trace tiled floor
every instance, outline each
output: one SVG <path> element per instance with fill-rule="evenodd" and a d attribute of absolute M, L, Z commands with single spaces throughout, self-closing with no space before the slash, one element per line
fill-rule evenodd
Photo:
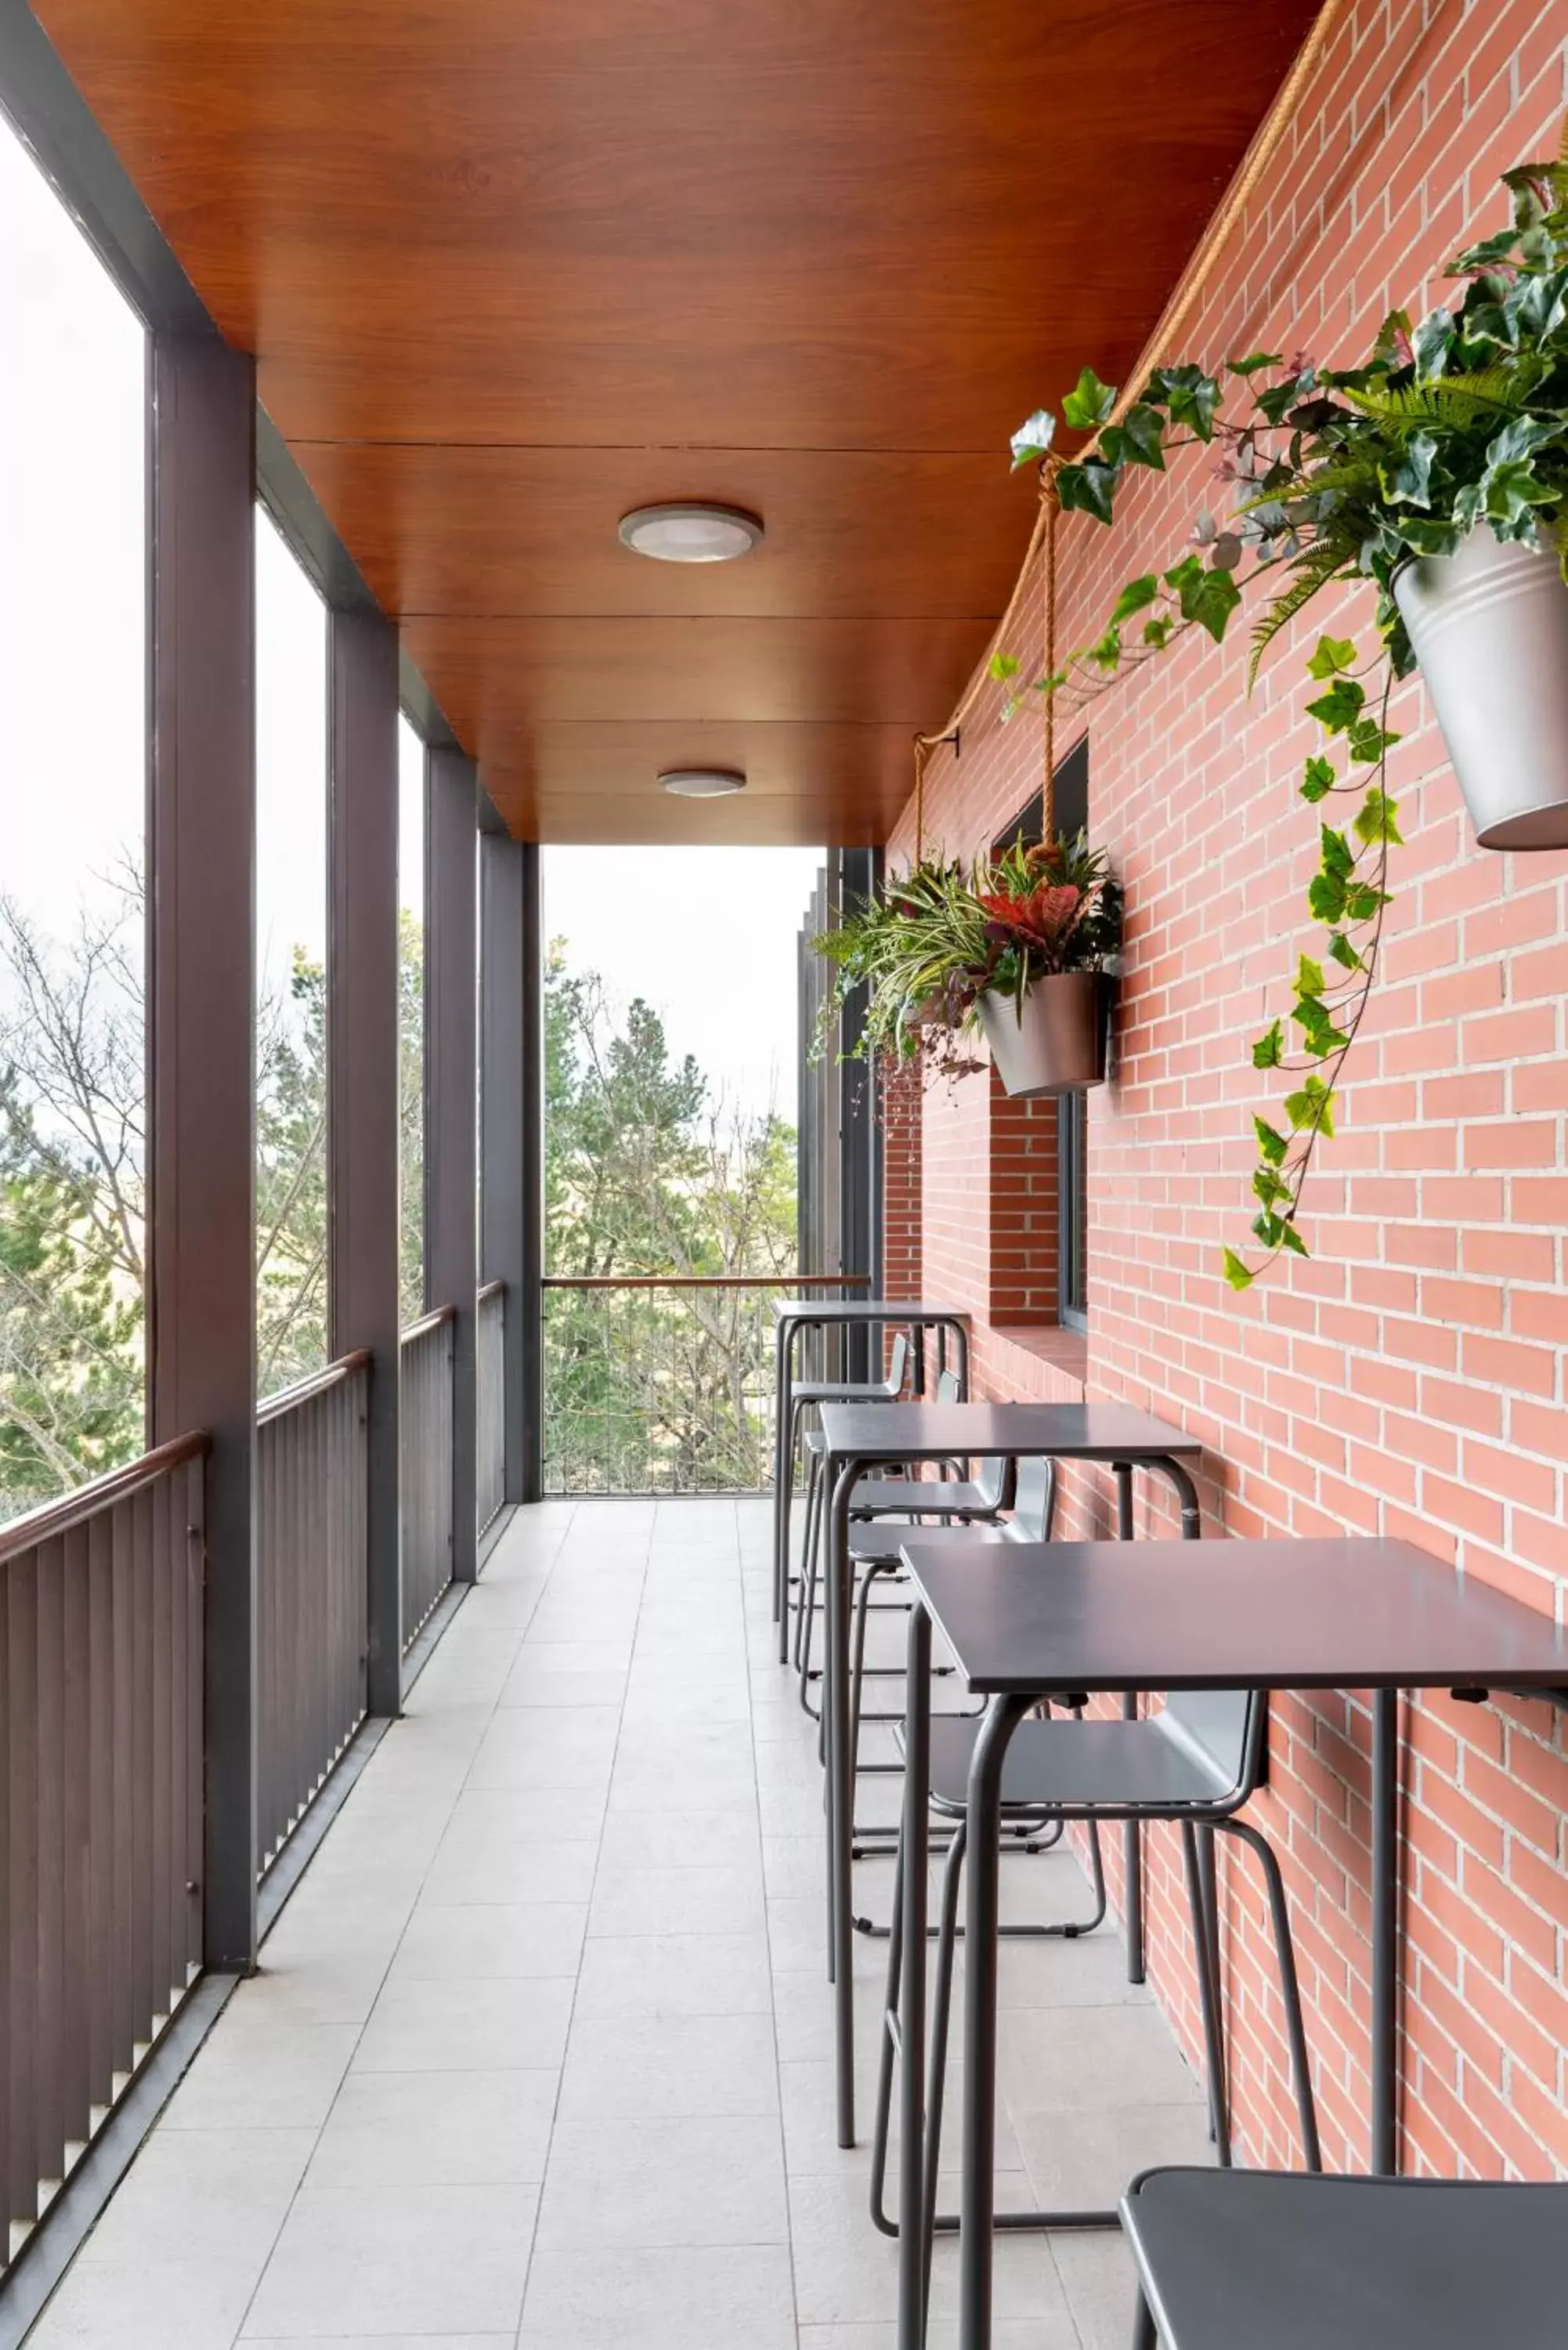
<path fill-rule="evenodd" d="M 821 1895 L 821 1786 L 813 1733 L 771 1651 L 765 1503 L 553 1503 L 518 1514 L 352 1794 L 265 1948 L 263 1974 L 241 1987 L 30 2341 L 44 2350 L 275 2350 L 285 2342 L 396 2350 L 891 2350 L 894 2251 L 866 2215 L 867 2155 L 834 2145 Z M 1001 2189 L 1009 2202 L 1108 2200 L 1142 2161 L 1205 2157 L 1197 2087 L 1147 1995 L 1128 1991 L 1111 1933 L 1086 1941 L 1005 1948 Z M 1114 2238 L 1009 2238 L 998 2245 L 998 2350 L 1125 2350 L 1131 2326 L 1125 2257 Z M 1004 1897 L 1023 1914 L 1064 1914 L 1084 1889 L 1070 1858 L 1009 1861 Z M 881 1950 L 861 1944 L 864 2123 L 868 2126 Z M 953 2246 L 936 2252 L 934 2346 L 953 2340 Z M 864 1866 L 859 1906 L 887 1908 L 891 1868 Z M 893 1780 L 866 1782 L 861 1812 L 891 1815 Z"/>

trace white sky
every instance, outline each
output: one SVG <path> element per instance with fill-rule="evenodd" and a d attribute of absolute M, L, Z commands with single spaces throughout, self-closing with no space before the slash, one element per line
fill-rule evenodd
<path fill-rule="evenodd" d="M 141 326 L 0 116 L 0 704 L 7 713 L 0 774 L 0 883 L 52 931 L 69 936 L 78 902 L 142 837 L 145 791 L 144 338 Z M 545 856 L 547 933 L 566 937 L 573 967 L 598 970 L 618 1009 L 641 993 L 664 1017 L 673 1054 L 691 1053 L 730 1103 L 794 1118 L 795 940 L 821 858 L 820 850 L 557 848 Z M 265 514 L 257 513 L 258 986 L 283 990 L 294 945 L 320 957 L 326 942 L 327 630 L 325 607 Z M 405 720 L 400 728 L 400 897 L 412 910 L 421 908 L 423 841 L 418 741 Z"/>
<path fill-rule="evenodd" d="M 824 854 L 820 849 L 689 847 L 549 847 L 544 853 L 545 934 L 565 939 L 569 967 L 599 972 L 618 1009 L 640 994 L 663 1017 L 673 1058 L 690 1052 L 729 1103 L 756 1113 L 774 1106 L 790 1122 L 794 1120 L 797 1012 L 796 939 Z"/>

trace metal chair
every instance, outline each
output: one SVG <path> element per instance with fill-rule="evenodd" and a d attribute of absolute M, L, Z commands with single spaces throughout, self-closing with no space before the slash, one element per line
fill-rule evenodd
<path fill-rule="evenodd" d="M 808 1471 L 805 1501 L 805 1553 L 811 1553 L 814 1528 L 820 1513 L 820 1486 L 824 1449 L 818 1432 L 805 1429 L 805 1413 L 827 1402 L 897 1401 L 901 1394 L 909 1361 L 909 1336 L 902 1331 L 895 1333 L 889 1347 L 888 1372 L 883 1379 L 857 1381 L 826 1379 L 796 1382 L 792 1388 L 789 1446 L 786 1457 L 792 1482 L 796 1454 L 805 1438 Z M 802 1578 L 786 1573 L 784 1601 L 786 1619 L 791 1587 L 798 1590 Z"/>
<path fill-rule="evenodd" d="M 1140 2290 L 1133 2350 L 1470 2350 L 1493 2341 L 1511 2350 L 1560 2350 L 1567 2338 L 1563 2248 L 1568 2238 L 1568 2186 L 1171 2168 L 1152 2169 L 1133 2181 L 1121 2205 L 1122 2225 L 1137 2265 Z"/>
<path fill-rule="evenodd" d="M 1259 1785 L 1264 1750 L 1266 1692 L 1173 1691 L 1158 1714 L 1133 1721 L 1026 1720 L 1015 1731 L 1003 1765 L 1003 1822 L 1170 1822 L 1179 1825 L 1203 2025 L 1210 2123 L 1220 2165 L 1228 2169 L 1231 2155 L 1222 2047 L 1216 1922 L 1206 1897 L 1198 1846 L 1200 1828 L 1231 1834 L 1255 1852 L 1262 1867 L 1272 1917 L 1305 2167 L 1318 2172 L 1321 2158 L 1288 1908 L 1277 1861 L 1262 1832 L 1235 1815 Z M 925 2262 L 928 2287 L 932 2236 L 958 2226 L 956 2215 L 938 2216 L 935 2205 L 960 1882 L 967 1839 L 968 1778 L 977 1731 L 973 1720 L 946 1716 L 930 1722 L 931 1808 L 956 1822 L 944 1866 L 931 2006 L 929 2093 L 925 2137 Z M 882 2208 L 898 2029 L 904 1852 L 900 1835 L 871 2179 L 871 2215 L 884 2233 L 898 2233 Z M 997 2225 L 1012 2230 L 1117 2223 L 1116 2212 L 1002 2214 Z M 1281 2350 L 1266 2330 L 1251 2336 L 1247 2350 Z M 1220 2340 L 1193 2335 L 1200 2350 L 1220 2350 Z"/>

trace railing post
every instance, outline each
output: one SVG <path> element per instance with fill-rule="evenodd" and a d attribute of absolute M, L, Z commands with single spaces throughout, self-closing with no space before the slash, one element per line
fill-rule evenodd
<path fill-rule="evenodd" d="M 504 1496 L 513 1504 L 539 1497 L 541 1452 L 539 1356 L 540 1352 L 542 1035 L 539 856 L 538 845 L 512 840 L 497 821 L 481 834 L 481 1017 L 482 1280 L 506 1284 L 504 1349 Z"/>
<path fill-rule="evenodd" d="M 151 461 L 152 500 L 151 748 L 148 827 L 151 1435 L 154 1445 L 200 1429 L 212 1439 L 206 1473 L 203 1955 L 209 1968 L 250 1969 L 255 1959 L 257 1878 L 254 1237 L 254 361 L 211 336 L 156 335 L 151 341 Z"/>
<path fill-rule="evenodd" d="M 472 1582 L 477 1571 L 476 1288 L 477 1069 L 476 997 L 476 777 L 472 762 L 457 750 L 440 745 L 430 752 L 426 941 L 426 1253 L 428 1304 L 453 1306 L 452 1573 L 456 1582 Z"/>
<path fill-rule="evenodd" d="M 329 847 L 327 1007 L 330 1354 L 369 1350 L 367 1523 L 368 1575 L 367 1702 L 371 1715 L 397 1717 L 402 1692 L 402 1618 L 400 1501 L 399 1101 L 398 646 L 395 629 L 373 613 L 332 611 L 329 647 Z"/>

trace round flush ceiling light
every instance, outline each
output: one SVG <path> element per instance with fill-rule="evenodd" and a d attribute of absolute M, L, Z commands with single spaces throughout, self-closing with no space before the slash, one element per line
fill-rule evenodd
<path fill-rule="evenodd" d="M 658 560 L 682 563 L 708 563 L 732 560 L 752 551 L 763 538 L 762 519 L 742 509 L 700 502 L 653 504 L 624 515 L 618 528 L 620 540 L 631 550 Z"/>
<path fill-rule="evenodd" d="M 740 792 L 745 788 L 746 777 L 737 771 L 712 769 L 680 769 L 661 773 L 658 778 L 659 789 L 675 795 L 696 798 L 718 797 Z"/>

